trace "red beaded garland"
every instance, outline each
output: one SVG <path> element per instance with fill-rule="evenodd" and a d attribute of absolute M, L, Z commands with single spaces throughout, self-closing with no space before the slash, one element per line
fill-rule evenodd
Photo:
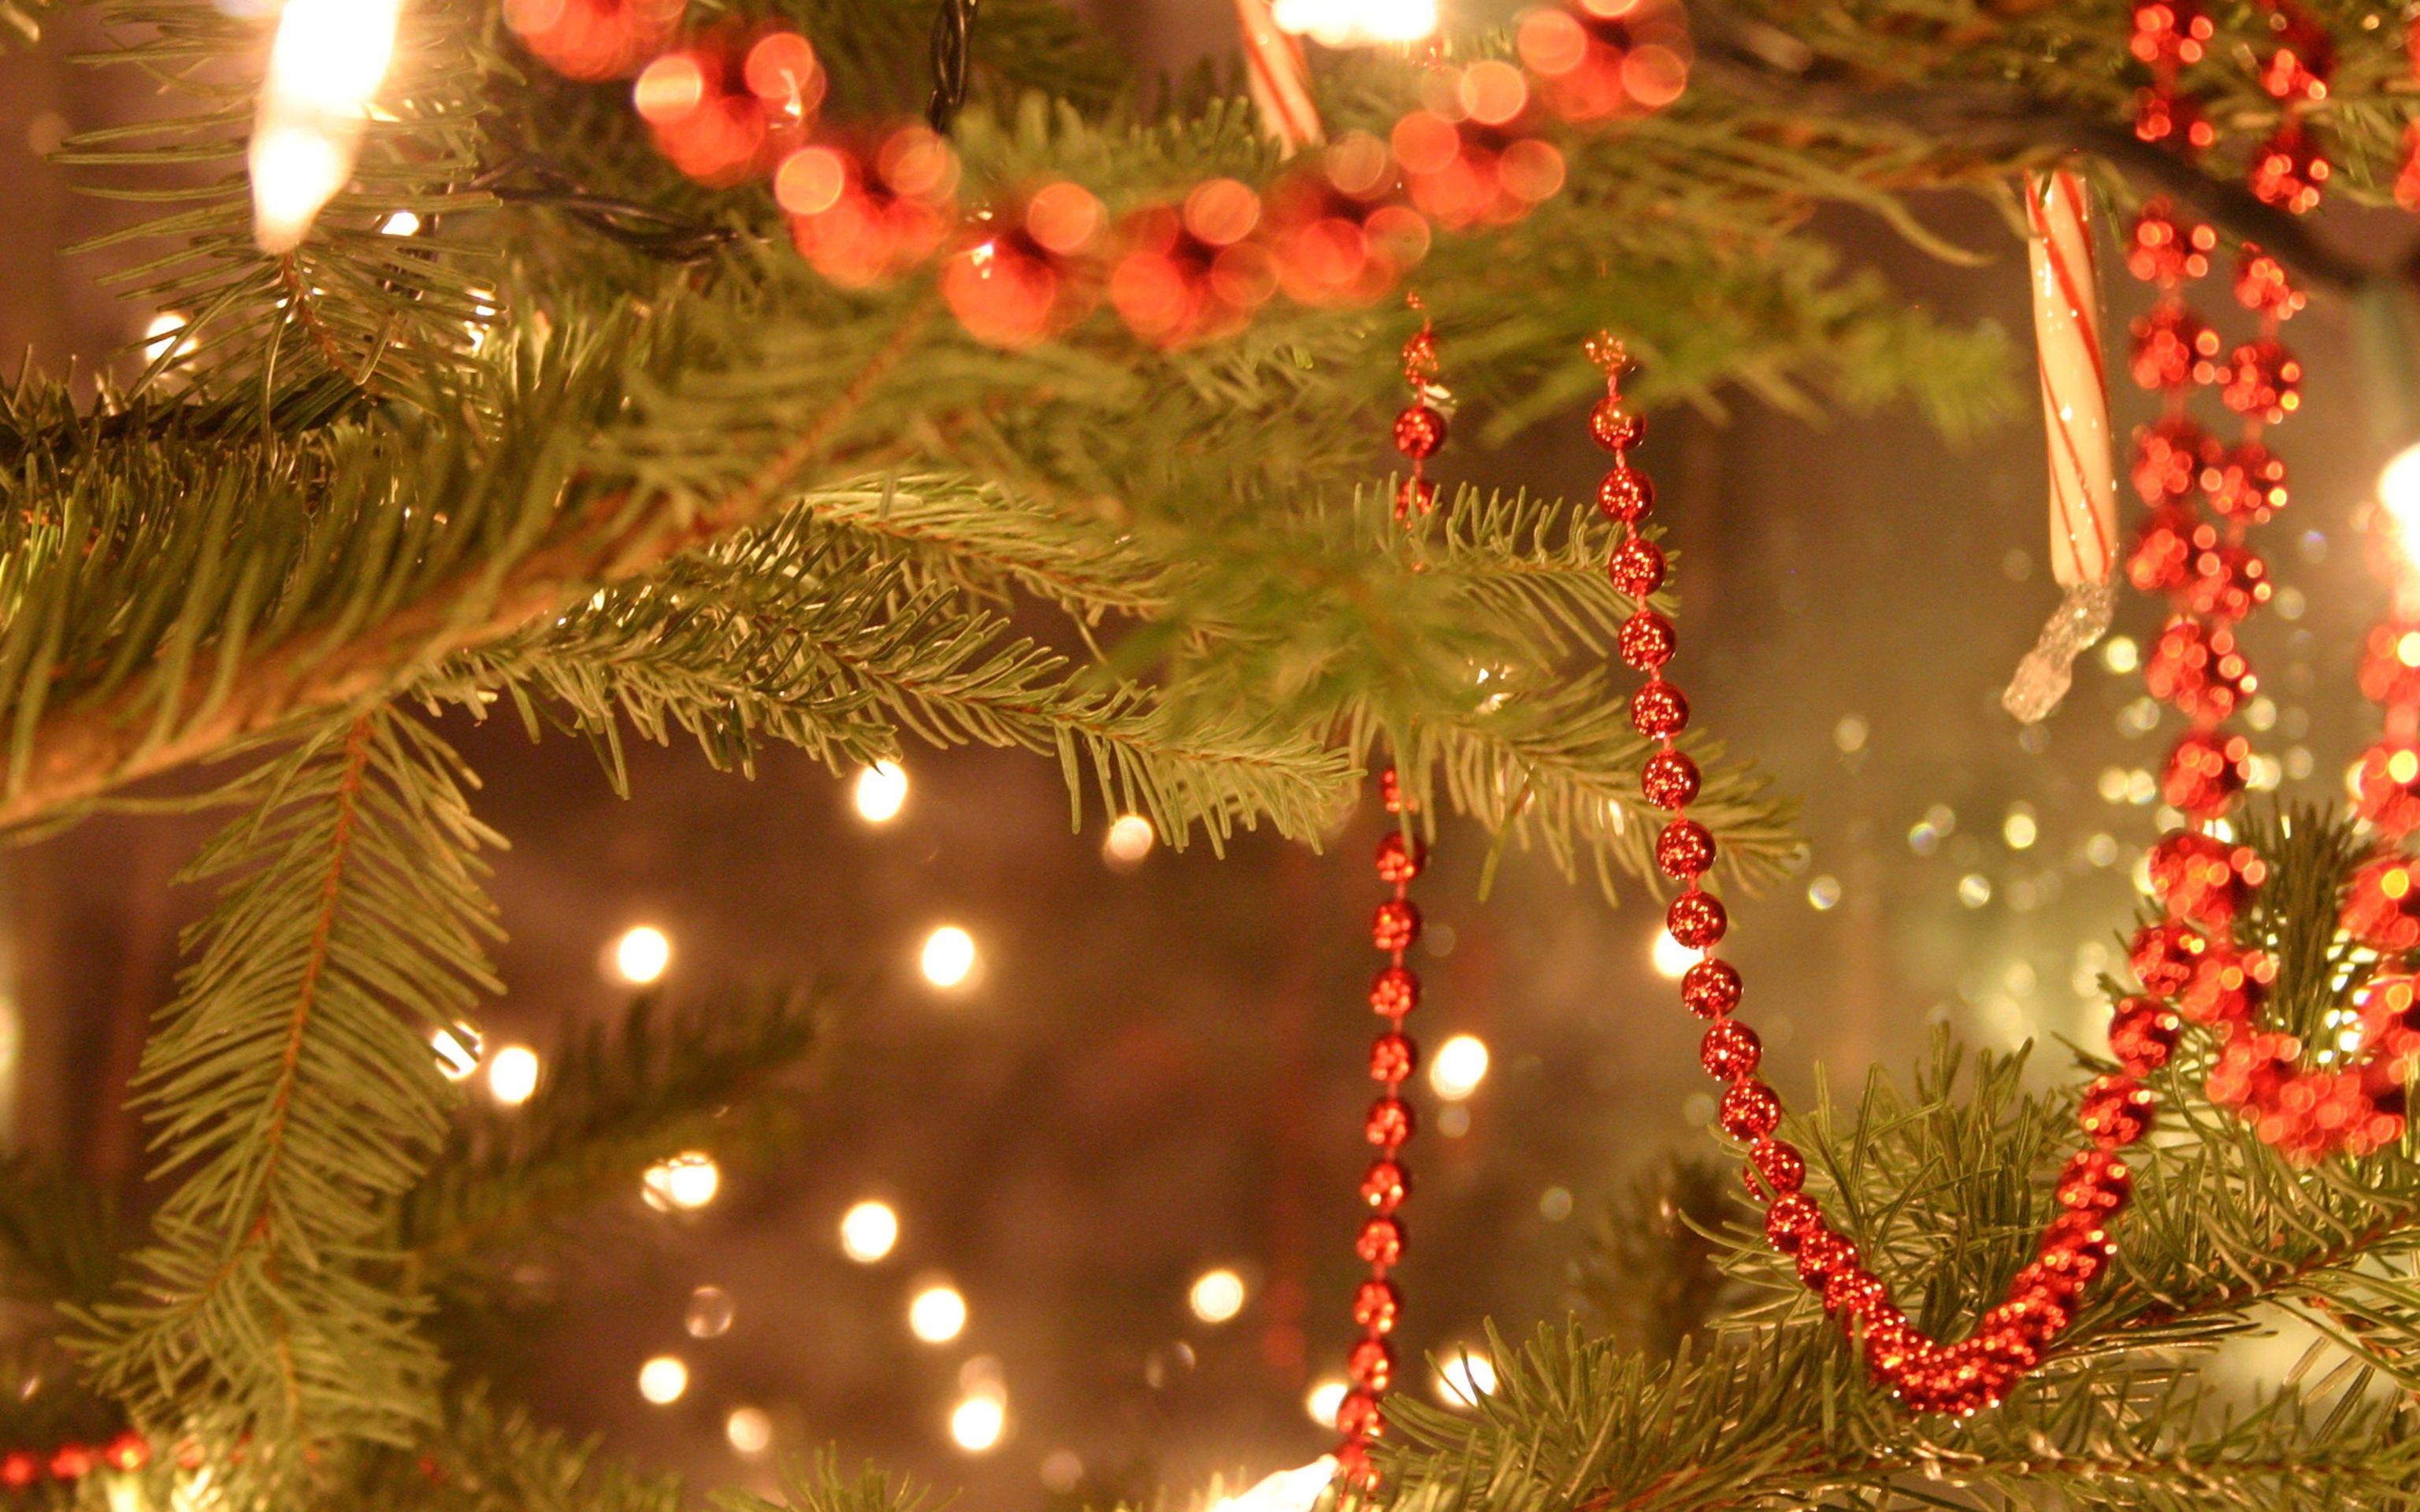
<path fill-rule="evenodd" d="M 1642 609 L 1625 621 L 1618 632 L 1618 651 L 1625 664 L 1637 671 L 1652 671 L 1669 660 L 1675 649 L 1676 640 L 1674 628 L 1668 620 L 1652 610 Z"/>
<path fill-rule="evenodd" d="M 1700 876 L 1710 871 L 1714 857 L 1714 846 L 1711 834 L 1696 821 L 1681 817 L 1667 824 L 1659 834 L 1656 845 L 1656 859 L 1659 870 L 1668 876 L 1683 881 Z"/>

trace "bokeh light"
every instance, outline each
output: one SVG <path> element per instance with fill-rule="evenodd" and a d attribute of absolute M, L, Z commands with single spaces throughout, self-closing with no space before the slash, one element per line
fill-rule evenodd
<path fill-rule="evenodd" d="M 949 989 L 964 985 L 973 974 L 978 959 L 976 944 L 967 930 L 954 925 L 945 925 L 934 929 L 926 937 L 919 953 L 919 967 L 926 981 L 939 988 Z"/>
<path fill-rule="evenodd" d="M 1215 1324 L 1231 1320 L 1240 1313 L 1246 1301 L 1247 1289 L 1242 1277 L 1233 1270 L 1221 1267 L 1204 1273 L 1192 1283 L 1187 1301 L 1194 1315 L 1202 1321 Z"/>
<path fill-rule="evenodd" d="M 985 1453 L 997 1446 L 1004 1436 L 1006 1426 L 1006 1407 L 1003 1397 L 996 1394 L 972 1394 L 961 1399 L 951 1413 L 949 1424 L 951 1439 L 960 1449 L 972 1454 Z"/>
<path fill-rule="evenodd" d="M 1471 1096 L 1488 1072 L 1491 1056 L 1485 1043 L 1476 1036 L 1459 1033 L 1440 1044 L 1430 1066 L 1430 1084 L 1438 1096 L 1450 1102 L 1460 1101 Z"/>
<path fill-rule="evenodd" d="M 644 1363 L 638 1374 L 638 1390 L 646 1401 L 660 1406 L 675 1402 L 685 1395 L 690 1383 L 690 1372 L 685 1363 L 678 1357 L 667 1354 L 652 1357 Z"/>
<path fill-rule="evenodd" d="M 1324 1378 L 1313 1384 L 1305 1397 L 1305 1409 L 1311 1419 L 1321 1427 L 1332 1428 L 1335 1425 L 1337 1413 L 1348 1390 L 1347 1383 L 1341 1378 Z"/>
<path fill-rule="evenodd" d="M 733 1410 L 726 1417 L 724 1428 L 726 1440 L 735 1451 L 744 1457 L 752 1458 L 763 1454 L 770 1447 L 773 1437 L 773 1427 L 770 1415 L 757 1407 L 744 1406 Z"/>
<path fill-rule="evenodd" d="M 668 968 L 671 957 L 671 942 L 662 930 L 651 925 L 639 925 L 627 930 L 614 940 L 611 952 L 612 973 L 622 981 L 631 985 L 649 985 L 659 980 Z"/>
<path fill-rule="evenodd" d="M 858 815 L 869 824 L 885 824 L 897 817 L 904 810 L 909 788 L 908 779 L 903 768 L 894 763 L 883 761 L 861 770 L 854 784 L 853 800 Z"/>
<path fill-rule="evenodd" d="M 870 1265 L 888 1257 L 896 1245 L 901 1228 L 895 1209 L 881 1200 L 868 1199 L 853 1204 L 843 1215 L 839 1227 L 842 1248 L 849 1259 Z"/>
<path fill-rule="evenodd" d="M 1498 1377 L 1491 1359 L 1482 1352 L 1464 1347 L 1456 1347 L 1443 1352 L 1438 1361 L 1434 1385 L 1437 1399 L 1450 1406 L 1462 1407 L 1471 1406 L 1496 1390 Z"/>
<path fill-rule="evenodd" d="M 686 1151 L 649 1167 L 643 1178 L 643 1192 L 650 1205 L 660 1211 L 696 1211 L 709 1205 L 720 1192 L 721 1169 L 709 1155 L 699 1151 Z"/>
<path fill-rule="evenodd" d="M 541 1075 L 541 1062 L 535 1051 L 517 1043 L 500 1048 L 489 1062 L 488 1082 L 489 1093 L 497 1102 L 507 1106 L 518 1106 L 527 1103 L 534 1096 Z"/>
<path fill-rule="evenodd" d="M 1703 958 L 1703 951 L 1683 945 L 1665 930 L 1659 928 L 1651 946 L 1651 961 L 1652 967 L 1658 975 L 1669 980 L 1677 980 Z"/>
<path fill-rule="evenodd" d="M 916 1338 L 929 1344 L 943 1344 L 954 1339 L 963 1333 L 970 1316 L 965 1297 L 954 1287 L 947 1284 L 932 1284 L 920 1288 L 911 1298 L 908 1312 L 908 1326 Z"/>
<path fill-rule="evenodd" d="M 1117 819 L 1109 827 L 1103 843 L 1103 858 L 1113 870 L 1130 871 L 1146 857 L 1156 842 L 1156 833 L 1150 820 L 1140 814 L 1126 814 Z"/>

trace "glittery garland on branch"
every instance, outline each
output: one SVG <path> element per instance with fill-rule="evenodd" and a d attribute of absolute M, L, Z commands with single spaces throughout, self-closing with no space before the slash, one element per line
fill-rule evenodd
<path fill-rule="evenodd" d="M 1429 859 L 1411 821 L 1417 801 L 1392 766 L 1380 776 L 1384 810 L 1396 821 L 1378 844 L 1376 874 L 1393 892 L 1377 905 L 1372 927 L 1373 943 L 1389 958 L 1372 981 L 1368 1002 L 1387 1025 L 1371 1046 L 1370 1074 L 1381 1088 L 1366 1118 L 1363 1133 L 1376 1152 L 1358 1189 L 1371 1212 L 1358 1236 L 1356 1251 L 1371 1270 L 1353 1293 L 1352 1315 L 1361 1335 L 1346 1357 L 1349 1386 L 1334 1423 L 1342 1440 L 1335 1453 L 1342 1484 L 1366 1491 L 1378 1484 L 1370 1446 L 1387 1429 L 1383 1403 L 1399 1364 L 1390 1338 L 1400 1319 L 1402 1296 L 1390 1275 L 1405 1246 L 1399 1211 L 1408 1193 L 1410 1177 L 1401 1154 L 1416 1125 L 1411 1106 L 1401 1095 L 1417 1061 L 1417 1044 L 1404 1032 L 1406 1018 L 1419 1001 L 1420 982 L 1404 959 L 1421 931 L 1421 915 L 1407 891 Z M 1448 428 L 1433 326 L 1426 318 L 1403 349 L 1403 369 L 1412 400 L 1393 423 L 1393 441 L 1410 468 L 1396 495 L 1395 517 L 1407 523 L 1429 513 L 1437 494 L 1425 467 L 1443 443 Z"/>
<path fill-rule="evenodd" d="M 2116 1253 L 2108 1227 L 2132 1196 L 2132 1175 L 2113 1151 L 2138 1139 L 2149 1125 L 2151 1098 L 2140 1086 L 2096 1086 L 2084 1099 L 2078 1123 L 2097 1147 L 2071 1157 L 2056 1186 L 2062 1214 L 2045 1228 L 2033 1261 L 2016 1273 L 2002 1303 L 1985 1311 L 1970 1337 L 1947 1345 L 1928 1338 L 1910 1322 L 1849 1239 L 1831 1227 L 1804 1187 L 1807 1165 L 1798 1149 L 1774 1136 L 1784 1111 L 1777 1094 L 1759 1075 L 1760 1038 L 1734 1015 L 1744 994 L 1739 971 L 1714 953 L 1728 932 L 1728 912 L 1704 885 L 1717 856 L 1714 838 L 1686 812 L 1699 789 L 1699 769 L 1675 744 L 1691 717 L 1687 698 L 1664 674 L 1678 646 L 1672 621 L 1643 606 L 1622 625 L 1617 640 L 1622 660 L 1649 679 L 1631 701 L 1631 721 L 1640 735 L 1661 745 L 1645 765 L 1641 786 L 1648 802 L 1671 815 L 1655 842 L 1657 866 L 1684 889 L 1668 904 L 1666 927 L 1678 942 L 1705 953 L 1682 980 L 1683 1003 L 1710 1024 L 1700 1049 L 1705 1071 L 1725 1085 L 1716 1117 L 1723 1132 L 1748 1147 L 1748 1192 L 1766 1205 L 1765 1232 L 1776 1250 L 1794 1257 L 1799 1276 L 1863 1352 L 1873 1378 L 1914 1410 L 1967 1414 L 1997 1403 L 2065 1327 L 2079 1295 Z M 1654 490 L 1628 455 L 1643 439 L 1646 422 L 1620 395 L 1626 357 L 1619 343 L 1600 335 L 1589 353 L 1606 372 L 1608 391 L 1590 414 L 1590 433 L 1615 458 L 1600 487 L 1600 504 L 1625 531 L 1608 563 L 1615 587 L 1642 604 L 1664 581 L 1664 553 L 1637 528 L 1653 505 Z"/>

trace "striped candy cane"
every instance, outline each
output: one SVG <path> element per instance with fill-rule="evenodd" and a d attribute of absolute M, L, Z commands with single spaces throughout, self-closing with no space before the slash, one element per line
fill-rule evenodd
<path fill-rule="evenodd" d="M 1299 40 L 1277 26 L 1269 0 L 1235 0 L 1247 64 L 1249 93 L 1259 108 L 1266 132 L 1290 153 L 1325 140 L 1322 126 L 1310 92 L 1307 61 Z"/>
<path fill-rule="evenodd" d="M 2003 696 L 2004 706 L 2023 722 L 2035 723 L 2055 709 L 2071 683 L 2071 660 L 2105 634 L 2114 607 L 2115 479 L 2099 296 L 2099 270 L 2093 243 L 2087 191 L 2074 175 L 2063 170 L 2028 177 L 2025 199 L 2031 231 L 2029 251 L 2040 378 L 2049 451 L 2051 562 L 2055 579 L 2066 590 L 2061 603 Z"/>

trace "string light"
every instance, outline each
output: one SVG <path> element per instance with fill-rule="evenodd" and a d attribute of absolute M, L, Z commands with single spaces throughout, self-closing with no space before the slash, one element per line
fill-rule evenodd
<path fill-rule="evenodd" d="M 1126 814 L 1117 819 L 1109 827 L 1103 843 L 1103 859 L 1114 870 L 1128 871 L 1139 865 L 1154 847 L 1156 841 L 1156 831 L 1149 818 L 1139 814 Z"/>
<path fill-rule="evenodd" d="M 643 1179 L 643 1193 L 649 1204 L 660 1211 L 669 1209 L 693 1212 L 708 1206 L 719 1193 L 721 1177 L 718 1165 L 705 1152 L 687 1151 L 649 1167 Z"/>
<path fill-rule="evenodd" d="M 893 762 L 882 761 L 861 770 L 853 787 L 853 803 L 860 817 L 870 824 L 885 824 L 897 817 L 904 809 L 909 787 L 908 776 L 902 767 Z"/>
<path fill-rule="evenodd" d="M 725 1436 L 732 1448 L 743 1457 L 753 1458 L 767 1452 L 773 1439 L 773 1426 L 768 1414 L 756 1407 L 741 1407 L 732 1411 L 725 1420 Z"/>
<path fill-rule="evenodd" d="M 1438 1096 L 1449 1102 L 1460 1101 L 1471 1096 L 1487 1073 L 1491 1057 L 1485 1043 L 1476 1036 L 1461 1033 L 1447 1040 L 1439 1047 L 1430 1066 L 1430 1083 Z"/>
<path fill-rule="evenodd" d="M 421 230 L 423 223 L 418 215 L 409 210 L 397 210 L 389 216 L 380 225 L 380 230 L 384 235 L 407 238 L 416 235 Z"/>
<path fill-rule="evenodd" d="M 959 1401 L 952 1412 L 949 1425 L 951 1437 L 961 1450 L 973 1454 L 985 1453 L 997 1446 L 1004 1436 L 1006 1425 L 1005 1394 L 995 1389 L 970 1394 Z"/>
<path fill-rule="evenodd" d="M 535 1094 L 541 1073 L 541 1061 L 534 1050 L 522 1045 L 507 1045 L 498 1050 L 489 1064 L 488 1082 L 489 1094 L 499 1103 L 507 1106 L 519 1106 L 527 1103 Z"/>
<path fill-rule="evenodd" d="M 1206 1272 L 1194 1281 L 1188 1294 L 1189 1304 L 1196 1317 L 1204 1322 L 1216 1324 L 1231 1320 L 1240 1313 L 1246 1301 L 1247 1290 L 1241 1276 L 1233 1270 L 1221 1267 Z"/>
<path fill-rule="evenodd" d="M 1340 1378 L 1324 1378 L 1312 1385 L 1305 1398 L 1306 1412 L 1313 1422 L 1324 1427 L 1334 1427 L 1337 1413 L 1348 1390 L 1347 1383 Z"/>
<path fill-rule="evenodd" d="M 662 930 L 651 925 L 639 925 L 627 930 L 615 939 L 611 951 L 612 973 L 627 984 L 642 986 L 654 983 L 665 974 L 671 959 L 671 942 Z"/>
<path fill-rule="evenodd" d="M 843 1214 L 839 1227 L 843 1251 L 850 1259 L 865 1264 L 876 1263 L 890 1255 L 895 1246 L 901 1230 L 897 1211 L 885 1202 L 869 1198 L 854 1204 Z"/>
<path fill-rule="evenodd" d="M 690 1372 L 684 1362 L 675 1356 L 666 1354 L 653 1357 L 643 1363 L 638 1375 L 638 1388 L 642 1396 L 650 1403 L 662 1406 L 675 1402 L 684 1396 L 690 1383 Z"/>
<path fill-rule="evenodd" d="M 256 241 L 265 251 L 279 255 L 297 247 L 317 215 L 349 177 L 372 97 L 385 78 L 394 52 L 403 0 L 287 0 L 280 15 L 248 148 Z"/>
<path fill-rule="evenodd" d="M 694 1338 L 706 1339 L 719 1337 L 730 1331 L 736 1318 L 736 1304 L 730 1293 L 723 1288 L 710 1284 L 698 1287 L 692 1292 L 685 1314 L 684 1324 L 686 1332 Z"/>
<path fill-rule="evenodd" d="M 1658 929 L 1651 947 L 1651 963 L 1656 973 L 1663 978 L 1677 980 L 1702 958 L 1702 951 L 1683 945 L 1670 934 L 1668 930 Z"/>
<path fill-rule="evenodd" d="M 974 940 L 966 930 L 954 924 L 935 928 L 926 937 L 920 952 L 919 963 L 922 973 L 929 984 L 945 989 L 955 988 L 967 982 L 975 969 L 978 954 Z"/>
<path fill-rule="evenodd" d="M 933 1284 L 919 1289 L 911 1298 L 908 1313 L 909 1331 L 922 1342 L 938 1345 L 955 1339 L 965 1329 L 969 1315 L 968 1305 L 962 1294 L 955 1288 L 946 1284 Z"/>

